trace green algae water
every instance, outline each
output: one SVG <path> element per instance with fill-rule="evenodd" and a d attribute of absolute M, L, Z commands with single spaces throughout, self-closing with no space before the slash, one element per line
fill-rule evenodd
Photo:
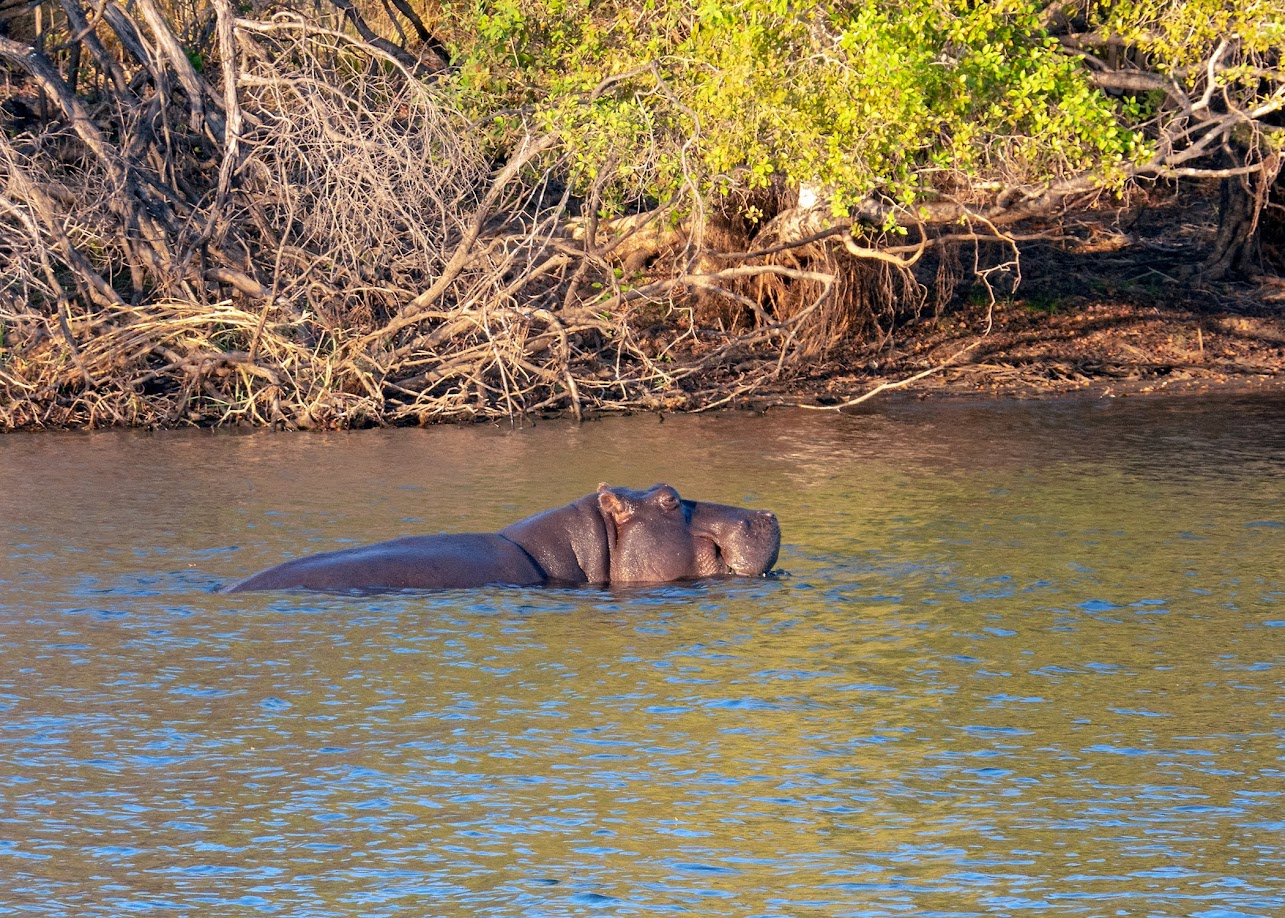
<path fill-rule="evenodd" d="M 629 418 L 512 430 L 483 427 L 320 434 L 98 433 L 0 437 L 0 915 L 551 916 L 592 915 L 817 916 L 1123 915 L 1264 918 L 1285 913 L 1285 401 L 1237 400 L 887 405 L 870 414 Z M 215 587 L 291 556 L 418 532 L 488 530 L 589 492 L 601 481 L 637 486 L 668 480 L 688 497 L 774 509 L 783 523 L 782 576 L 616 589 L 489 589 L 370 597 L 214 593 Z"/>

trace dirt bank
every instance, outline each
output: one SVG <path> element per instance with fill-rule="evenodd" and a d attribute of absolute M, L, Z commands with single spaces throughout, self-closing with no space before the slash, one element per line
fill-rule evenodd
<path fill-rule="evenodd" d="M 1051 247 L 1024 252 L 1019 294 L 993 303 L 974 292 L 968 304 L 901 326 L 883 346 L 834 353 L 781 391 L 760 394 L 763 404 L 842 405 L 876 391 L 876 398 L 893 388 L 919 396 L 1048 398 L 1076 394 L 1091 398 L 1211 392 L 1285 392 L 1285 279 L 1263 276 L 1217 284 L 1202 282 L 1198 271 L 1217 226 L 1211 205 L 1196 210 L 1150 208 L 1121 232 L 1118 226 L 1097 228 L 1098 247 L 1073 253 Z"/>
<path fill-rule="evenodd" d="M 979 306 L 938 319 L 923 320 L 901 330 L 890 345 L 881 352 L 839 355 L 766 400 L 781 404 L 841 405 L 885 385 L 890 387 L 935 367 L 943 367 L 898 388 L 924 396 L 1045 398 L 1075 393 L 1105 397 L 1167 393 L 1285 390 L 1285 317 L 1277 314 L 1198 310 L 1119 302 L 1049 305 L 1016 298 L 988 310 Z"/>

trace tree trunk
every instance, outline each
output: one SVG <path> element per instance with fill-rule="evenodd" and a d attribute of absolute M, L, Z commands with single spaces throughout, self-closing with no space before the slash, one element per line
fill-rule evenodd
<path fill-rule="evenodd" d="M 1262 207 L 1262 202 L 1250 176 L 1237 176 L 1220 179 L 1219 225 L 1212 250 L 1201 269 L 1201 275 L 1208 280 L 1218 280 L 1257 272 L 1259 261 L 1259 217 Z"/>

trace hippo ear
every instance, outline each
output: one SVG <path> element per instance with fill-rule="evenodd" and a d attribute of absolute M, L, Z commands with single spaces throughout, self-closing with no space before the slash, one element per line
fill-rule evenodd
<path fill-rule="evenodd" d="M 620 522 L 627 518 L 630 510 L 620 498 L 603 483 L 597 494 L 597 504 L 604 523 L 607 543 L 607 551 L 609 567 L 616 553 L 618 541 L 618 529 Z"/>
<path fill-rule="evenodd" d="M 630 515 L 629 507 L 612 491 L 602 484 L 597 494 L 597 502 L 600 510 L 605 518 L 617 521 L 625 518 Z"/>

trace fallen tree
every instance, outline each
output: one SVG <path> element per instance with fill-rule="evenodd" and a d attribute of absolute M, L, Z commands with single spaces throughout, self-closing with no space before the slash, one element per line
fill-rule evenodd
<path fill-rule="evenodd" d="M 910 4 L 901 19 L 880 7 L 795 10 L 768 3 L 703 9 L 667 5 L 649 19 L 628 3 L 602 4 L 593 13 L 530 0 L 472 20 L 447 5 L 432 19 L 404 2 L 372 10 L 335 0 L 322 12 L 242 15 L 226 0 L 170 12 L 154 0 L 42 3 L 0 0 L 0 63 L 7 85 L 0 142 L 0 427 L 254 423 L 334 427 L 644 408 L 705 408 L 736 403 L 846 342 L 885 343 L 906 318 L 942 308 L 969 285 L 991 298 L 1020 280 L 1022 247 L 1035 240 L 1083 243 L 1078 214 L 1121 206 L 1147 182 L 1223 182 L 1223 227 L 1204 271 L 1263 270 L 1254 242 L 1274 212 L 1285 94 L 1276 3 L 1250 4 L 1179 43 L 1168 37 L 1201 13 L 1200 4 L 1170 4 L 1150 18 L 1104 18 L 1082 4 Z"/>

